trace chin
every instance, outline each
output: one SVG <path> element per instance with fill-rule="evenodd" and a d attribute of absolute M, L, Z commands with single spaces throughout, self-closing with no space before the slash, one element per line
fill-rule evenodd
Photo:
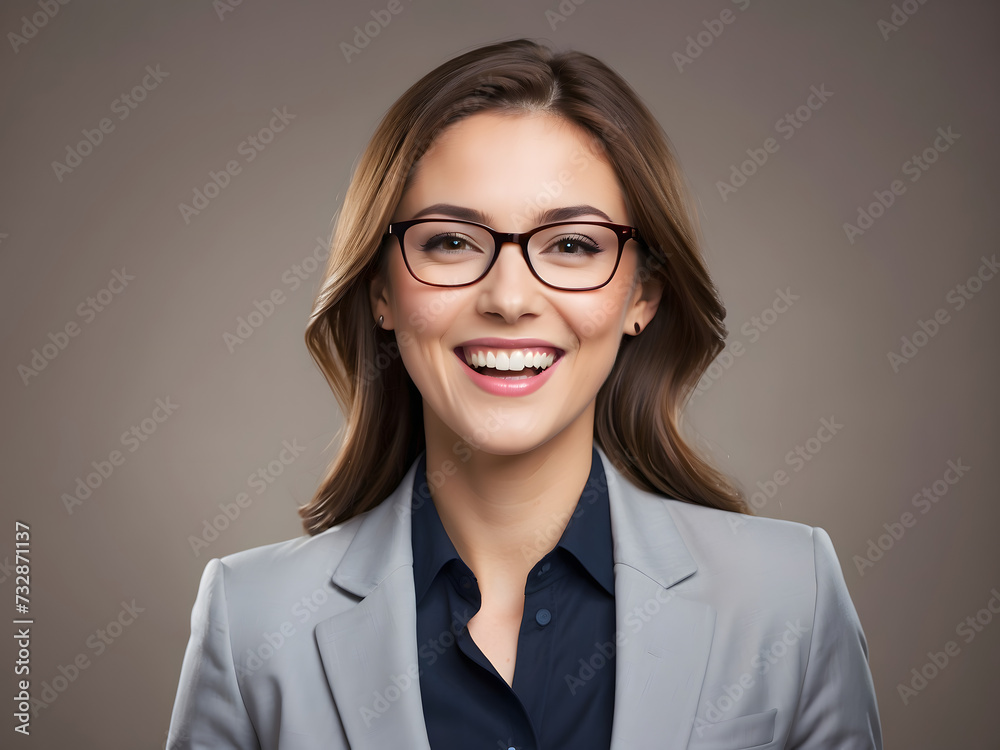
<path fill-rule="evenodd" d="M 473 450 L 499 455 L 515 455 L 528 452 L 550 439 L 557 432 L 544 420 L 540 419 L 537 410 L 513 403 L 508 399 L 497 399 L 495 403 L 481 403 L 465 410 L 462 416 L 450 419 L 441 419 L 460 439 L 465 441 Z M 462 451 L 468 452 L 468 448 L 460 447 Z"/>

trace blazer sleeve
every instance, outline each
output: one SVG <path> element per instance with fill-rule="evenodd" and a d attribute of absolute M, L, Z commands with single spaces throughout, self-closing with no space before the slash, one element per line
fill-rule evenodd
<path fill-rule="evenodd" d="M 169 728 L 167 746 L 169 750 L 194 750 L 231 748 L 243 750 L 259 749 L 259 743 L 243 700 L 238 683 L 230 639 L 228 611 L 225 589 L 225 565 L 217 558 L 209 561 L 203 573 L 191 617 L 191 634 L 184 657 Z"/>
<path fill-rule="evenodd" d="M 882 749 L 882 735 L 873 681 L 868 662 L 868 646 L 861 624 L 847 588 L 840 564 L 829 535 L 820 526 L 812 529 L 816 585 L 816 599 L 810 647 L 802 689 L 786 747 L 789 750 Z"/>

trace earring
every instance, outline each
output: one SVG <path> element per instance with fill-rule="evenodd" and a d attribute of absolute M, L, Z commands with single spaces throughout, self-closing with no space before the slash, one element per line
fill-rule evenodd
<path fill-rule="evenodd" d="M 383 324 L 384 316 L 380 315 L 378 320 L 376 323 L 375 327 L 377 328 L 381 328 Z"/>
<path fill-rule="evenodd" d="M 640 333 L 640 327 L 638 323 L 636 322 L 634 325 L 636 335 Z"/>

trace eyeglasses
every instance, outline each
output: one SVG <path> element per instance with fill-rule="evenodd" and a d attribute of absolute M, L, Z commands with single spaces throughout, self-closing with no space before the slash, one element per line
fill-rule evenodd
<path fill-rule="evenodd" d="M 392 235 L 397 238 L 407 269 L 416 280 L 432 286 L 455 287 L 471 285 L 484 278 L 496 262 L 502 243 L 515 243 L 521 246 L 523 256 L 533 275 L 546 286 L 566 291 L 587 291 L 600 288 L 610 282 L 619 264 L 625 243 L 630 239 L 642 242 L 637 228 L 613 223 L 581 221 L 546 224 L 523 233 L 504 233 L 474 222 L 430 218 L 399 222 L 388 225 L 385 237 Z"/>

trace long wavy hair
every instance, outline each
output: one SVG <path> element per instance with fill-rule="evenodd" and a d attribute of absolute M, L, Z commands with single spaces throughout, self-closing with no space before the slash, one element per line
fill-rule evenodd
<path fill-rule="evenodd" d="M 629 213 L 645 241 L 638 273 L 640 280 L 655 277 L 664 285 L 659 309 L 640 336 L 623 336 L 613 369 L 596 396 L 595 442 L 628 480 L 648 491 L 696 504 L 751 514 L 744 492 L 697 452 L 682 436 L 683 409 L 699 378 L 725 345 L 725 311 L 702 259 L 685 183 L 665 132 L 635 92 L 616 72 L 594 57 L 578 51 L 555 52 L 531 40 L 519 39 L 475 48 L 440 65 L 411 86 L 386 112 L 356 166 L 333 235 L 328 266 L 305 333 L 306 344 L 341 405 L 345 416 L 341 448 L 311 500 L 299 509 L 307 533 L 316 534 L 380 504 L 393 490 L 425 445 L 421 396 L 404 368 L 393 332 L 374 327 L 368 291 L 371 276 L 382 264 L 384 231 L 422 157 L 446 127 L 477 112 L 503 113 L 544 112 L 567 119 L 589 133 L 621 182 Z"/>

